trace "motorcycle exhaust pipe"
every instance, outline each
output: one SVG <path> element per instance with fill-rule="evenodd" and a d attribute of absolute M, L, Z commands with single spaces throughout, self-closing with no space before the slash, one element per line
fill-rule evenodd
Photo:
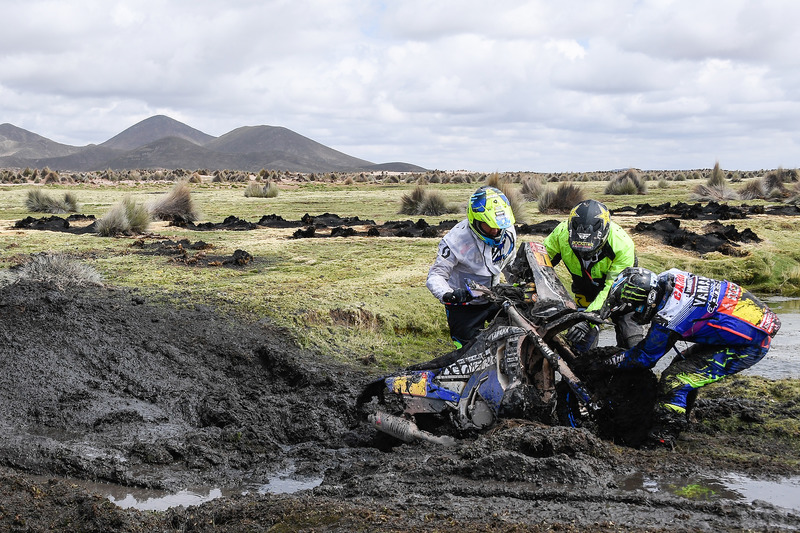
<path fill-rule="evenodd" d="M 452 446 L 456 444 L 456 439 L 448 436 L 437 436 L 423 430 L 420 430 L 413 421 L 400 417 L 388 414 L 378 410 L 376 413 L 368 415 L 368 420 L 379 430 L 403 441 L 409 443 L 413 442 L 418 439 L 437 444 L 447 446 Z"/>

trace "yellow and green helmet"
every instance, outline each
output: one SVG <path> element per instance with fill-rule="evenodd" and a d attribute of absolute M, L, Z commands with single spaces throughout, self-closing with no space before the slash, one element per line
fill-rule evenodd
<path fill-rule="evenodd" d="M 470 228 L 485 242 L 493 247 L 501 246 L 505 235 L 505 230 L 515 224 L 515 218 L 508 199 L 499 189 L 488 186 L 482 186 L 470 197 L 467 215 Z M 488 227 L 502 230 L 495 236 L 488 235 L 481 230 L 479 222 L 484 222 Z"/>

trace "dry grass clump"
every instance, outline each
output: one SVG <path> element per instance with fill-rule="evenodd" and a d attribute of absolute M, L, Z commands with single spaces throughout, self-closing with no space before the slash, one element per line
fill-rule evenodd
<path fill-rule="evenodd" d="M 629 169 L 610 180 L 604 191 L 605 194 L 616 195 L 632 195 L 636 194 L 643 195 L 647 193 L 647 184 L 645 179 L 641 177 L 635 169 Z"/>
<path fill-rule="evenodd" d="M 29 211 L 58 214 L 78 211 L 78 202 L 76 196 L 70 192 L 65 193 L 63 199 L 57 199 L 50 196 L 43 190 L 37 188 L 29 191 L 26 201 L 26 206 Z"/>
<path fill-rule="evenodd" d="M 268 198 L 273 198 L 278 196 L 279 192 L 278 186 L 273 182 L 268 180 L 267 182 L 262 185 L 258 183 L 250 183 L 245 190 L 244 195 L 245 197 Z"/>
<path fill-rule="evenodd" d="M 766 197 L 766 193 L 765 193 L 762 179 L 756 178 L 747 181 L 738 191 L 739 199 L 746 200 L 762 199 Z"/>
<path fill-rule="evenodd" d="M 585 192 L 578 186 L 569 182 L 564 182 L 559 184 L 555 190 L 548 187 L 540 197 L 537 204 L 538 208 L 541 213 L 567 213 L 575 206 L 579 203 L 585 200 Z"/>
<path fill-rule="evenodd" d="M 399 212 L 402 214 L 415 215 L 436 216 L 445 214 L 458 212 L 458 207 L 454 206 L 448 205 L 441 193 L 434 191 L 428 190 L 421 186 L 417 186 L 408 194 L 404 194 L 401 198 L 401 207 Z"/>
<path fill-rule="evenodd" d="M 529 201 L 536 201 L 543 193 L 545 189 L 545 182 L 543 178 L 536 176 L 538 177 L 522 178 L 521 187 L 520 191 L 525 199 Z"/>
<path fill-rule="evenodd" d="M 191 189 L 187 181 L 183 180 L 176 183 L 171 190 L 163 195 L 148 206 L 151 216 L 155 219 L 161 220 L 191 222 L 199 219 L 191 198 Z"/>
<path fill-rule="evenodd" d="M 94 268 L 64 254 L 56 253 L 55 254 L 42 252 L 34 255 L 26 262 L 19 266 L 12 269 L 4 270 L 0 275 L 0 285 L 26 280 L 42 282 L 60 289 L 68 285 L 76 285 L 80 286 L 93 285 L 97 286 L 102 285 L 102 277 Z"/>
<path fill-rule="evenodd" d="M 738 192 L 729 187 L 726 177 L 719 166 L 718 161 L 713 168 L 711 175 L 706 182 L 707 183 L 696 185 L 689 199 L 696 201 L 722 201 L 735 200 L 739 198 Z"/>
<path fill-rule="evenodd" d="M 113 236 L 123 234 L 128 235 L 142 233 L 147 229 L 151 221 L 151 217 L 150 212 L 145 205 L 136 202 L 127 195 L 119 203 L 115 205 L 104 215 L 95 222 L 96 232 L 102 236 Z"/>

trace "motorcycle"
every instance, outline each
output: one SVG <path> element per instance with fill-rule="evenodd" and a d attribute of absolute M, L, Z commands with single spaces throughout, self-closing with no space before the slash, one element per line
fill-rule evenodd
<path fill-rule="evenodd" d="M 619 350 L 613 347 L 578 353 L 561 335 L 577 323 L 585 321 L 598 325 L 607 324 L 598 314 L 579 310 L 557 275 L 544 246 L 538 243 L 529 242 L 522 245 L 510 270 L 509 283 L 487 288 L 472 282 L 470 289 L 474 296 L 482 296 L 497 305 L 499 311 L 491 323 L 474 341 L 460 349 L 376 380 L 366 386 L 356 402 L 371 424 L 381 432 L 405 442 L 421 440 L 447 445 L 455 444 L 458 438 L 490 428 L 503 419 L 526 419 L 546 424 L 588 428 L 606 438 L 635 447 L 644 437 L 647 427 L 641 419 L 655 400 L 655 378 L 650 371 L 623 371 L 606 369 L 596 363 L 601 358 Z"/>

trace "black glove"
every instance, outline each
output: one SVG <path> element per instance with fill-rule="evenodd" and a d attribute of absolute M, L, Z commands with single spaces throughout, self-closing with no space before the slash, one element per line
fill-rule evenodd
<path fill-rule="evenodd" d="M 442 298 L 443 302 L 450 304 L 456 304 L 468 302 L 474 299 L 474 298 L 470 291 L 464 288 L 460 288 L 453 291 L 445 293 Z"/>
<path fill-rule="evenodd" d="M 570 344 L 575 345 L 580 344 L 586 337 L 589 332 L 590 327 L 588 322 L 584 321 L 574 325 L 567 331 L 566 335 L 566 339 Z"/>

